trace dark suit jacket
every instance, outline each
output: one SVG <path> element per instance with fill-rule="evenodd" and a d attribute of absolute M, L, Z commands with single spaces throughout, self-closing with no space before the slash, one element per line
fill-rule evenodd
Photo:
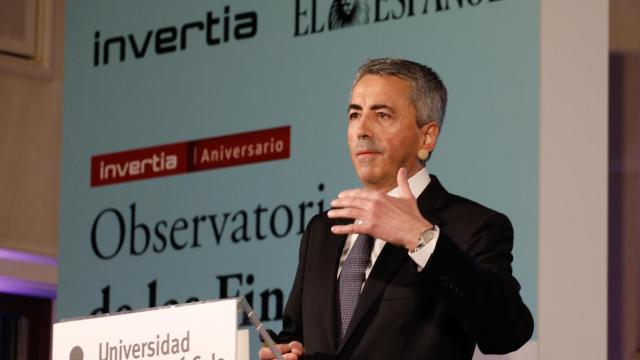
<path fill-rule="evenodd" d="M 350 222 L 330 219 L 323 212 L 310 221 L 301 242 L 298 267 L 294 283 L 283 317 L 283 329 L 278 338 L 279 342 L 300 341 L 305 345 L 305 359 L 411 359 L 442 360 L 471 359 L 476 343 L 484 353 L 509 353 L 521 347 L 531 336 L 533 329 L 533 318 L 519 295 L 520 286 L 511 273 L 513 230 L 507 217 L 467 199 L 448 193 L 435 177 L 431 175 L 431 182 L 417 200 L 422 216 L 440 227 L 440 235 L 433 253 L 423 271 L 417 273 L 417 268 L 405 249 L 386 244 L 366 281 L 343 343 L 338 343 L 336 302 L 337 268 L 346 237 L 332 234 L 330 228 L 332 224 Z"/>

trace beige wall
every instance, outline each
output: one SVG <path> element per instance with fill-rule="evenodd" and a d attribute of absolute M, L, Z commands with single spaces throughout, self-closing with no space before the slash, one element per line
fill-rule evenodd
<path fill-rule="evenodd" d="M 0 53 L 0 247 L 52 256 L 58 256 L 58 213 L 60 180 L 60 144 L 62 101 L 64 0 L 39 1 L 38 24 L 35 32 L 39 34 L 38 50 L 35 59 L 23 59 Z M 24 280 L 56 284 L 55 267 L 48 266 L 44 267 L 26 262 L 19 263 L 15 261 L 0 259 L 0 275 L 16 277 Z"/>

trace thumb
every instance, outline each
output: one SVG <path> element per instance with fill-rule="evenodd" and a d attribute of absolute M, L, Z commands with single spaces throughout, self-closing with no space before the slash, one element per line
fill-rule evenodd
<path fill-rule="evenodd" d="M 409 186 L 407 175 L 407 170 L 403 167 L 399 169 L 397 176 L 397 181 L 399 193 L 399 197 L 404 198 L 414 198 Z"/>

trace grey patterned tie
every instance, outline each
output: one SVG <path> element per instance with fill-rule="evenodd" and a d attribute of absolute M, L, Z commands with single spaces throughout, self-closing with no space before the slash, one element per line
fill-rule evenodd
<path fill-rule="evenodd" d="M 358 301 L 365 278 L 365 270 L 370 260 L 371 252 L 375 239 L 368 235 L 360 234 L 352 246 L 348 255 L 343 264 L 338 282 L 338 312 L 339 340 L 342 341 Z"/>

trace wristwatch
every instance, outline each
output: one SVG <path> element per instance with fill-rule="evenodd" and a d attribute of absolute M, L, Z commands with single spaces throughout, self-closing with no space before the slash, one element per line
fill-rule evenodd
<path fill-rule="evenodd" d="M 418 242 L 417 246 L 413 249 L 409 250 L 409 254 L 414 254 L 416 253 L 424 247 L 432 240 L 435 238 L 436 234 L 436 228 L 437 227 L 433 226 L 430 228 L 428 228 L 421 232 L 418 238 Z"/>

